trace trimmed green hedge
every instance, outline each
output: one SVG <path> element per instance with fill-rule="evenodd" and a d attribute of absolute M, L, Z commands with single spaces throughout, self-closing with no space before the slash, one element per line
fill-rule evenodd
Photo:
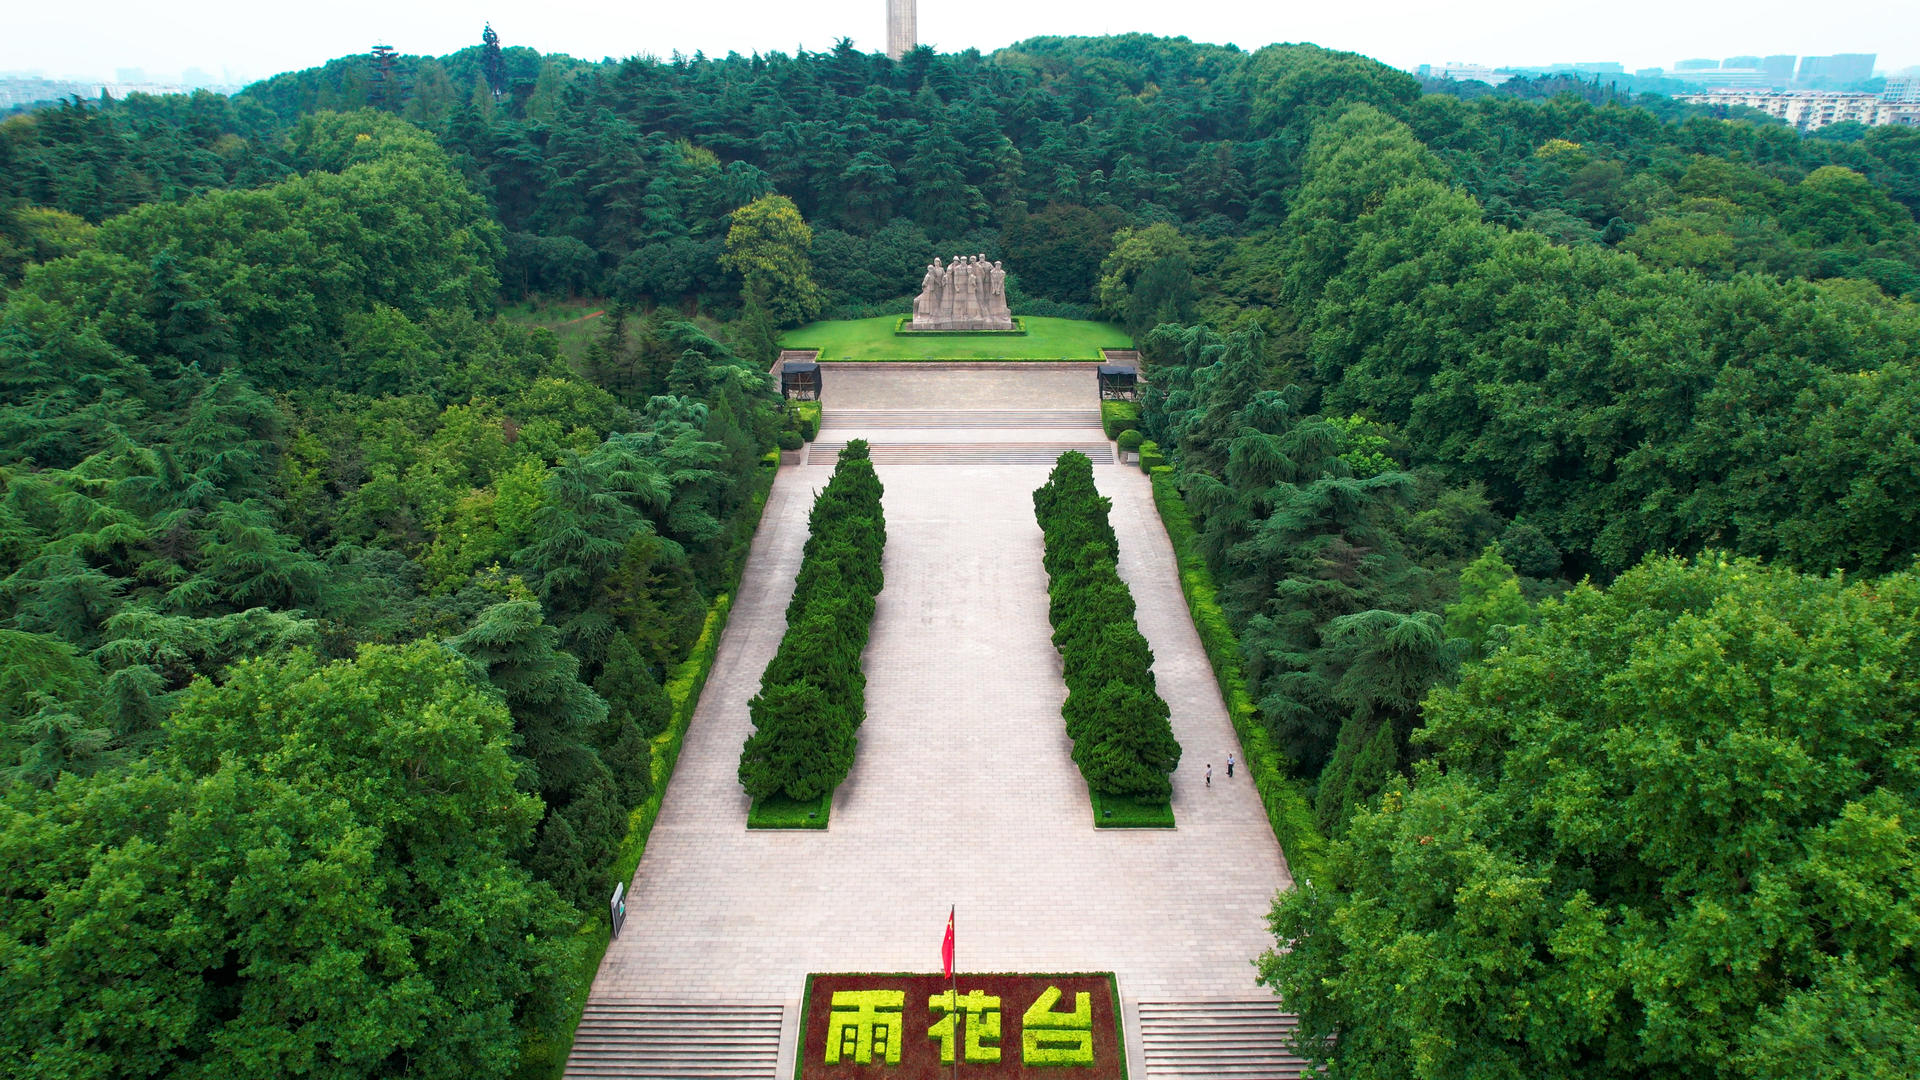
<path fill-rule="evenodd" d="M 1189 513 L 1175 483 L 1171 467 L 1161 466 L 1150 472 L 1155 503 L 1176 554 L 1181 584 L 1196 631 L 1210 660 L 1231 721 L 1242 746 L 1244 761 L 1296 881 L 1320 876 L 1328 842 L 1318 830 L 1312 804 L 1301 784 L 1290 776 L 1289 759 L 1273 745 L 1265 725 L 1246 688 L 1236 636 L 1217 600 L 1217 591 Z"/>
<path fill-rule="evenodd" d="M 788 427 L 799 434 L 803 441 L 812 442 L 817 435 L 822 421 L 822 403 L 818 401 L 794 401 L 788 403 Z"/>
<path fill-rule="evenodd" d="M 1151 474 L 1153 470 L 1166 465 L 1158 443 L 1151 440 L 1145 440 L 1138 446 L 1139 466 L 1142 471 Z"/>
<path fill-rule="evenodd" d="M 1108 438 L 1118 440 L 1122 432 L 1139 428 L 1141 422 L 1139 404 L 1135 402 L 1121 401 L 1102 401 L 1101 406 L 1103 427 Z"/>
<path fill-rule="evenodd" d="M 1170 802 L 1158 800 L 1142 800 L 1090 791 L 1095 828 L 1133 829 L 1146 828 L 1175 828 L 1176 824 Z"/>
<path fill-rule="evenodd" d="M 687 658 L 672 669 L 663 685 L 673 706 L 667 729 L 651 741 L 652 794 L 629 814 L 629 831 L 614 856 L 615 881 L 631 882 L 640 862 L 700 696 L 710 674 L 731 609 L 731 593 L 717 595 Z M 610 942 L 609 916 L 603 905 L 585 916 L 569 943 L 574 956 L 572 968 L 563 975 L 569 985 L 561 992 L 553 1029 L 530 1029 L 515 1076 L 520 1080 L 560 1080 L 594 978 Z M 772 469 L 760 471 L 751 503 L 741 516 L 750 524 L 729 554 L 726 579 L 737 587 L 739 574 L 768 497 L 774 474 Z"/>
<path fill-rule="evenodd" d="M 1145 440 L 1142 432 L 1138 429 L 1131 428 L 1121 431 L 1116 440 L 1119 450 L 1123 452 L 1136 452 Z"/>
<path fill-rule="evenodd" d="M 831 805 L 831 793 L 824 793 L 814 800 L 803 802 L 790 799 L 778 794 L 755 802 L 750 807 L 747 822 L 748 829 L 824 829 L 828 828 Z"/>
<path fill-rule="evenodd" d="M 1182 755 L 1169 723 L 1170 710 L 1156 690 L 1151 650 L 1136 626 L 1133 595 L 1117 572 L 1117 540 L 1109 520 L 1110 502 L 1095 489 L 1091 461 L 1083 454 L 1071 451 L 1061 454 L 1046 483 L 1032 494 L 1044 541 L 1044 564 L 1049 576 L 1049 612 L 1069 694 L 1061 710 L 1073 745 L 1072 756 L 1093 792 L 1163 803 L 1171 798 L 1170 776 Z"/>
<path fill-rule="evenodd" d="M 898 317 L 894 324 L 893 334 L 904 336 L 952 335 L 983 336 L 995 335 L 1004 336 L 1024 336 L 1028 333 L 1023 317 L 1012 317 L 1015 327 L 1011 329 L 987 329 L 965 330 L 932 329 L 914 330 L 907 327 L 915 316 L 909 314 Z"/>
<path fill-rule="evenodd" d="M 857 730 L 864 721 L 864 674 L 861 662 L 883 577 L 881 559 L 886 537 L 881 501 L 883 491 L 863 439 L 848 442 L 829 481 L 811 508 L 808 536 L 787 617 L 787 627 L 777 651 L 764 672 L 759 693 L 748 703 L 755 730 L 743 747 L 737 776 L 746 792 L 757 804 L 777 795 L 807 804 L 834 790 L 853 766 Z"/>

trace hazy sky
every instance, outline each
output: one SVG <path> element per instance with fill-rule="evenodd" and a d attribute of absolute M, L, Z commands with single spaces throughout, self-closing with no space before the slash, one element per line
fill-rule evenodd
<path fill-rule="evenodd" d="M 1920 11 L 1911 0 L 1827 0 L 1823 2 L 1635 0 L 1575 4 L 1510 0 L 1366 0 L 1288 5 L 1228 0 L 920 0 L 919 39 L 944 51 L 972 46 L 986 51 L 1033 35 L 1144 32 L 1254 48 L 1272 42 L 1303 41 L 1364 53 L 1399 67 L 1453 60 L 1503 64 L 1617 60 L 1634 67 L 1671 65 L 1677 58 L 1779 53 L 1875 52 L 1884 71 L 1920 64 Z M 251 78 L 314 65 L 383 40 L 408 53 L 443 54 L 477 41 L 482 22 L 491 18 L 504 43 L 595 59 L 641 53 L 824 50 L 843 35 L 868 51 L 883 46 L 885 0 L 754 0 L 657 3 L 560 0 L 553 9 L 525 1 L 497 6 L 445 0 L 337 0 L 309 7 L 234 0 L 70 0 L 21 2 L 0 18 L 0 70 L 38 70 L 50 76 L 110 77 L 115 69 L 137 67 L 168 77 L 189 66 Z"/>

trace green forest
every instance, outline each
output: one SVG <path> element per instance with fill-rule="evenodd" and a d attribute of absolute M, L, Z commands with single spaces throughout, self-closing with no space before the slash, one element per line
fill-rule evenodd
<path fill-rule="evenodd" d="M 1004 261 L 1015 314 L 1117 322 L 1145 353 L 1143 425 L 1217 589 L 1217 641 L 1234 641 L 1252 719 L 1327 846 L 1302 845 L 1261 974 L 1302 1019 L 1302 1047 L 1343 1077 L 1902 1076 L 1920 1056 L 1920 662 L 1914 569 L 1920 534 L 1920 129 L 1845 125 L 1816 134 L 1573 85 L 1454 97 L 1362 56 L 1291 44 L 1250 51 L 1133 35 L 1029 40 L 992 53 L 678 55 L 596 63 L 487 44 L 444 57 L 346 58 L 219 95 L 66 103 L 0 121 L 0 982 L 0 1071 L 16 1076 L 555 1076 L 604 932 L 591 916 L 631 864 L 684 708 L 772 479 L 762 460 L 790 422 L 766 373 L 781 332 L 812 320 L 904 314 L 931 254 L 966 250 Z M 573 298 L 607 310 L 578 348 L 516 313 Z"/>

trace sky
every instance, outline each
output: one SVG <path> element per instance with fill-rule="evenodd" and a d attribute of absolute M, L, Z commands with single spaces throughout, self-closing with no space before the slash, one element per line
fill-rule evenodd
<path fill-rule="evenodd" d="M 1254 48 L 1274 42 L 1304 41 L 1365 54 L 1397 67 L 1454 61 L 1507 65 L 1613 60 L 1635 67 L 1671 66 L 1677 58 L 1874 51 L 1886 72 L 1920 64 L 1920 14 L 1911 0 L 1825 0 L 1815 8 L 1774 0 L 1614 0 L 1607 4 L 1509 0 L 1349 0 L 1345 3 L 1281 4 L 1263 0 L 919 0 L 919 40 L 946 52 L 972 47 L 987 51 L 1036 35 L 1141 32 Z M 822 51 L 843 35 L 868 52 L 884 47 L 885 0 L 810 0 L 656 3 L 560 0 L 551 8 L 524 1 L 490 11 L 485 0 L 334 0 L 318 6 L 269 4 L 254 0 L 93 0 L 53 4 L 41 0 L 0 15 L 0 72 L 36 71 L 51 77 L 111 78 L 117 69 L 142 68 L 153 78 L 173 78 L 189 66 L 246 80 L 315 65 L 383 41 L 406 53 L 444 54 L 477 42 L 483 21 L 491 20 L 505 43 L 593 59 L 641 54 Z"/>

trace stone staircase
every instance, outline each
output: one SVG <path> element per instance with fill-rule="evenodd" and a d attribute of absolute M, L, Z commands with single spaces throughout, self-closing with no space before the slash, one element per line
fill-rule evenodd
<path fill-rule="evenodd" d="M 1112 445 L 1102 442 L 1003 442 L 981 443 L 877 442 L 870 443 L 870 456 L 875 465 L 1052 465 L 1063 452 L 1077 451 L 1087 455 L 1095 465 L 1112 465 L 1115 461 Z M 807 453 L 806 465 L 829 466 L 836 464 L 845 441 L 822 441 L 812 443 Z"/>
<path fill-rule="evenodd" d="M 1145 1057 L 1143 1073 L 1146 1080 L 1175 1080 L 1179 1078 L 1224 1078 L 1228 1080 L 1297 1080 L 1314 1072 L 1311 1065 L 1291 1052 L 1289 1041 L 1297 1020 L 1280 1012 L 1273 998 L 1263 1000 L 1175 1002 L 1142 1001 L 1139 1005 L 1139 1029 Z"/>
<path fill-rule="evenodd" d="M 576 1033 L 564 1074 L 566 1080 L 688 1080 L 694 1078 L 772 1080 L 776 1075 L 785 1008 L 779 1004 L 673 1004 L 590 1001 Z"/>
<path fill-rule="evenodd" d="M 1099 428 L 1102 420 L 1098 411 L 1085 409 L 836 409 L 826 410 L 822 430 L 847 429 L 972 429 L 1007 429 L 1040 428 L 1056 429 Z"/>

